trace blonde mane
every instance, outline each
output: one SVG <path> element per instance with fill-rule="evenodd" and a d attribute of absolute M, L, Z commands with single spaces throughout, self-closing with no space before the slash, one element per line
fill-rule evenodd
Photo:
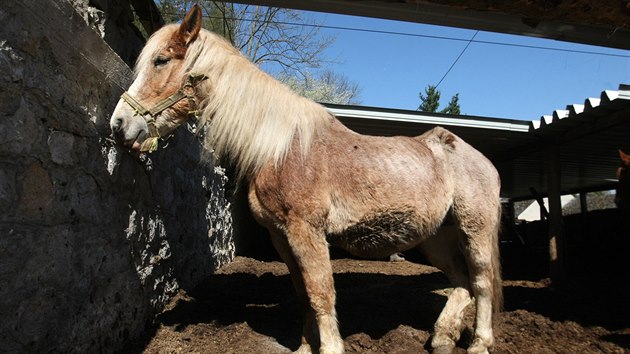
<path fill-rule="evenodd" d="M 300 151 L 303 157 L 308 153 L 310 145 L 319 129 L 331 122 L 331 114 L 322 106 L 297 94 L 259 69 L 223 38 L 203 29 L 197 39 L 190 44 L 184 60 L 184 75 L 191 73 L 204 74 L 209 78 L 198 85 L 198 90 L 205 99 L 200 103 L 202 114 L 199 125 L 206 125 L 205 148 L 214 150 L 216 157 L 226 157 L 234 163 L 239 177 L 257 173 L 265 164 L 274 163 L 277 167 L 287 155 L 295 138 L 299 141 Z M 172 33 L 177 29 L 177 25 L 170 25 L 154 35 L 160 38 L 154 42 L 164 43 L 169 40 L 163 40 L 160 32 Z M 139 57 L 138 66 L 145 64 L 146 58 Z M 152 49 L 142 52 L 154 52 Z"/>

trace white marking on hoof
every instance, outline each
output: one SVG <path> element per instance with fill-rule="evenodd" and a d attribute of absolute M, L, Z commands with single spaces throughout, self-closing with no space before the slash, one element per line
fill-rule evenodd
<path fill-rule="evenodd" d="M 484 344 L 482 339 L 480 338 L 476 338 L 467 350 L 467 354 L 489 354 L 488 347 Z"/>

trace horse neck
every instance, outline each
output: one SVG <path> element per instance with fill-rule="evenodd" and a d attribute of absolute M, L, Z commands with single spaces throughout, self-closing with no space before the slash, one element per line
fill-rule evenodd
<path fill-rule="evenodd" d="M 295 139 L 299 141 L 299 153 L 306 156 L 316 133 L 329 123 L 331 116 L 323 106 L 299 96 L 240 55 L 227 56 L 221 66 L 221 70 L 209 71 L 207 75 L 210 79 L 204 86 L 208 88 L 206 105 L 202 118 L 210 122 L 208 135 L 206 140 L 208 147 L 213 148 L 217 156 L 227 156 L 236 167 L 240 177 L 257 172 L 265 165 L 271 163 L 279 166 L 286 157 Z"/>

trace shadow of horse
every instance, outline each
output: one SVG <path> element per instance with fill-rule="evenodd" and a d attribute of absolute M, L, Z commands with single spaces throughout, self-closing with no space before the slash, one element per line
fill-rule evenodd
<path fill-rule="evenodd" d="M 299 309 L 289 276 L 266 273 L 259 277 L 251 274 L 237 273 L 228 275 L 216 274 L 189 294 L 195 300 L 187 301 L 179 301 L 176 306 L 158 317 L 157 324 L 173 327 L 177 330 L 182 330 L 190 325 L 202 323 L 216 323 L 227 326 L 231 324 L 245 322 L 257 333 L 274 338 L 284 347 L 297 349 L 301 332 Z M 338 314 L 342 336 L 346 337 L 362 332 L 373 338 L 380 338 L 388 332 L 402 325 L 431 332 L 434 323 L 446 301 L 446 297 L 432 292 L 449 286 L 448 279 L 441 273 L 435 273 L 410 276 L 356 273 L 344 273 L 334 275 L 337 290 Z"/>

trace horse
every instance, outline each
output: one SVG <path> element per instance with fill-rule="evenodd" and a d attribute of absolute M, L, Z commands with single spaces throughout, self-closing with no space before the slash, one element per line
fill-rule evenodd
<path fill-rule="evenodd" d="M 624 214 L 628 214 L 628 211 L 630 211 L 630 179 L 627 175 L 628 168 L 630 165 L 630 156 L 620 149 L 619 152 L 621 163 L 620 167 L 618 167 L 616 173 L 616 177 L 618 181 L 616 185 L 615 203 L 618 209 L 624 211 Z"/>
<path fill-rule="evenodd" d="M 134 81 L 118 102 L 109 122 L 116 142 L 135 154 L 152 152 L 160 140 L 191 119 L 204 128 L 203 145 L 218 158 L 235 166 L 235 179 L 242 181 L 254 219 L 269 230 L 272 243 L 287 266 L 303 313 L 302 338 L 296 353 L 344 353 L 344 344 L 339 331 L 335 306 L 336 297 L 329 251 L 330 245 L 340 247 L 356 256 L 378 258 L 414 248 L 419 249 L 433 265 L 442 270 L 454 287 L 435 323 L 431 346 L 435 352 L 452 352 L 464 327 L 464 309 L 474 301 L 476 313 L 469 353 L 487 353 L 494 343 L 492 320 L 502 304 L 502 286 L 498 246 L 500 215 L 500 180 L 497 171 L 488 159 L 456 135 L 441 127 L 436 127 L 417 137 L 382 137 L 361 135 L 350 130 L 323 106 L 298 95 L 253 64 L 226 40 L 202 28 L 201 10 L 195 4 L 180 23 L 167 25 L 152 35 L 141 52 L 134 70 Z"/>

